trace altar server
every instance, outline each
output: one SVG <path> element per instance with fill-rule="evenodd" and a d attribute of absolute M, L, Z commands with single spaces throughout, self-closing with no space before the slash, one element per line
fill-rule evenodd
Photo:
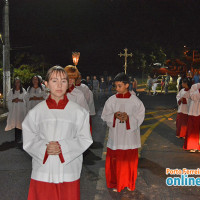
<path fill-rule="evenodd" d="M 79 75 L 77 79 L 76 80 L 76 88 L 83 92 L 84 95 L 89 107 L 90 112 L 90 116 L 92 116 L 96 114 L 95 109 L 94 101 L 93 97 L 93 93 L 92 92 L 87 85 L 86 85 L 82 83 L 81 82 L 81 75 L 79 71 L 78 70 Z"/>
<path fill-rule="evenodd" d="M 39 77 L 38 76 L 34 76 L 31 80 L 30 85 L 27 90 L 26 99 L 27 108 L 27 112 L 37 105 L 37 104 L 46 99 L 46 95 L 47 96 L 45 91 L 41 84 L 41 81 Z"/>
<path fill-rule="evenodd" d="M 76 103 L 69 101 L 65 94 L 68 87 L 68 79 L 67 74 L 63 68 L 58 66 L 54 66 L 48 71 L 45 84 L 50 89 L 50 94 L 47 100 L 40 103 L 31 110 L 29 112 L 22 125 L 23 129 L 23 140 L 24 144 L 23 146 L 24 150 L 28 152 L 32 158 L 32 172 L 28 198 L 28 200 L 80 200 L 80 177 L 82 166 L 82 154 L 92 143 L 89 127 L 89 113 L 83 108 Z"/>
<path fill-rule="evenodd" d="M 8 94 L 8 111 L 9 109 L 7 120 L 7 124 L 5 130 L 5 131 L 9 131 L 10 130 L 15 129 L 15 142 L 19 142 L 21 141 L 22 133 L 22 123 L 24 119 L 26 114 L 26 110 L 25 99 L 26 91 L 22 86 L 21 81 L 19 78 L 15 78 L 14 81 L 13 87 Z"/>
<path fill-rule="evenodd" d="M 186 78 L 184 78 L 182 82 L 182 87 L 183 87 L 177 95 L 178 111 L 176 122 L 176 137 L 181 138 L 185 138 L 187 129 L 188 115 L 189 108 L 190 104 L 190 93 L 191 83 L 190 79 Z"/>
<path fill-rule="evenodd" d="M 67 95 L 68 99 L 75 102 L 84 108 L 88 111 L 89 111 L 89 107 L 84 95 L 83 92 L 82 92 L 75 87 L 75 82 L 79 75 L 78 70 L 76 70 L 76 67 L 71 65 L 69 65 L 65 67 L 65 71 L 67 72 L 69 80 L 69 87 L 67 91 Z"/>
<path fill-rule="evenodd" d="M 183 148 L 186 150 L 190 150 L 190 152 L 196 152 L 196 151 L 200 152 L 200 83 L 199 83 L 192 85 L 192 86 L 190 90 L 190 95 L 191 101 L 188 116 L 187 132 L 186 135 L 184 146 Z"/>
<path fill-rule="evenodd" d="M 133 191 L 135 188 L 135 183 L 137 178 L 138 156 L 138 150 L 141 146 L 140 133 L 140 126 L 144 119 L 145 113 L 145 109 L 143 104 L 137 96 L 133 95 L 128 91 L 129 85 L 129 78 L 123 73 L 121 73 L 116 76 L 114 80 L 116 88 L 117 94 L 112 96 L 106 101 L 102 114 L 102 119 L 106 122 L 109 129 L 109 133 L 107 146 L 106 167 L 106 179 L 108 188 L 113 188 L 113 191 L 121 192 L 126 186 L 128 190 Z"/>

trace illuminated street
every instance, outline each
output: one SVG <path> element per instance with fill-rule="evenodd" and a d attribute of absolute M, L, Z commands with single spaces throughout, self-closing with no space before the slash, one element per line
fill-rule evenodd
<path fill-rule="evenodd" d="M 101 121 L 100 117 L 106 96 L 96 101 L 96 106 L 97 114 L 93 119 L 93 135 L 94 143 L 85 155 L 81 179 L 81 199 L 84 200 L 127 200 L 168 199 L 187 199 L 194 200 L 199 198 L 198 196 L 199 192 L 198 187 L 168 187 L 165 183 L 166 179 L 165 168 L 183 168 L 194 169 L 199 167 L 199 154 L 197 153 L 192 154 L 184 151 L 182 148 L 183 144 L 183 139 L 177 139 L 175 136 L 175 126 L 176 112 L 175 108 L 176 104 L 175 98 L 175 94 L 170 94 L 166 96 L 160 95 L 154 97 L 141 94 L 140 97 L 146 107 L 146 115 L 145 120 L 141 127 L 141 135 L 142 147 L 140 153 L 138 172 L 138 178 L 136 184 L 136 189 L 134 192 L 130 192 L 125 189 L 120 193 L 116 193 L 106 187 L 106 182 L 104 173 L 105 171 L 104 164 L 105 166 L 106 146 L 107 130 L 106 125 Z M 14 135 L 13 131 L 6 133 L 1 131 L 5 128 L 5 119 L 0 122 L 1 133 L 0 144 L 0 186 L 1 199 L 6 200 L 25 200 L 27 196 L 29 185 L 31 169 L 31 158 L 22 150 L 15 146 L 14 139 Z"/>

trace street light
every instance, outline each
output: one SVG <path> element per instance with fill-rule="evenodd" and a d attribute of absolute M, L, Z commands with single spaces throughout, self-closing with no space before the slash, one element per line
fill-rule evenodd
<path fill-rule="evenodd" d="M 77 66 L 79 61 L 80 56 L 80 52 L 72 52 L 72 59 L 75 66 Z"/>

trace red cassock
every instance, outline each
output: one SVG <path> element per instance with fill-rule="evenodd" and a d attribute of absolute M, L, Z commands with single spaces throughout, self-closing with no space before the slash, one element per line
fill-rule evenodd
<path fill-rule="evenodd" d="M 188 114 L 180 113 L 177 114 L 176 125 L 176 136 L 180 137 L 184 137 L 186 136 L 187 128 L 188 118 Z"/>
<path fill-rule="evenodd" d="M 28 200 L 80 200 L 80 179 L 76 181 L 72 182 L 66 182 L 57 184 L 38 181 L 31 179 L 29 191 Z"/>
<path fill-rule="evenodd" d="M 136 189 L 135 188 L 135 184 L 137 177 L 138 157 L 138 149 L 120 150 L 113 150 L 109 148 L 107 148 L 106 165 L 106 169 L 105 169 L 107 185 L 108 188 L 116 188 L 119 193 L 122 190 L 126 187 L 130 188 L 132 190 Z"/>
<path fill-rule="evenodd" d="M 190 149 L 200 150 L 200 116 L 191 116 L 189 115 L 188 117 L 187 132 L 184 145 L 183 148 L 186 150 L 192 150 Z"/>

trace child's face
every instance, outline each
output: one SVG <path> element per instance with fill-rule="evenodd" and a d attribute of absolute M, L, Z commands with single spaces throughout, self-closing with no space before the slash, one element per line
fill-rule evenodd
<path fill-rule="evenodd" d="M 182 82 L 182 87 L 185 88 L 187 87 L 187 83 Z"/>
<path fill-rule="evenodd" d="M 125 94 L 128 90 L 129 84 L 128 83 L 126 84 L 122 82 L 118 81 L 115 82 L 115 87 L 116 91 L 120 94 Z"/>
<path fill-rule="evenodd" d="M 39 82 L 37 77 L 33 77 L 32 82 L 34 86 L 38 86 L 38 84 Z"/>
<path fill-rule="evenodd" d="M 20 88 L 20 80 L 16 80 L 15 83 L 16 88 Z"/>
<path fill-rule="evenodd" d="M 75 85 L 75 79 L 70 78 L 69 81 L 69 87 L 72 87 L 70 86 Z"/>
<path fill-rule="evenodd" d="M 50 89 L 51 95 L 53 99 L 56 98 L 63 98 L 63 97 L 65 94 L 68 88 L 68 83 L 67 79 L 66 74 L 62 73 L 53 72 L 49 80 L 49 82 L 45 82 L 45 85 Z"/>

